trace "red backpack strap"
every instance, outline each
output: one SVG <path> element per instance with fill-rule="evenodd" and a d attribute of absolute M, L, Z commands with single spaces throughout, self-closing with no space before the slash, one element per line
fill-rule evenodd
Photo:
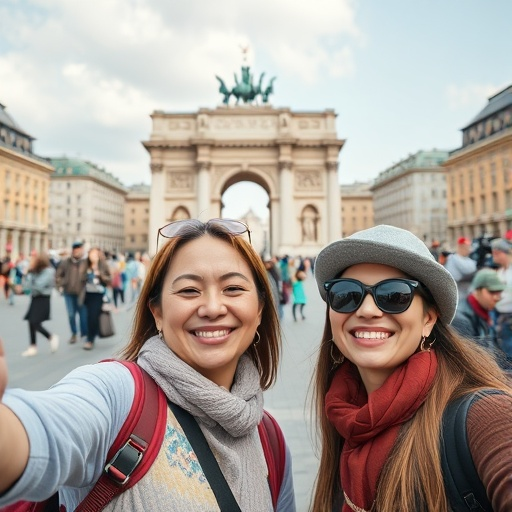
<path fill-rule="evenodd" d="M 139 366 L 134 362 L 118 361 L 131 371 L 135 384 L 135 391 L 133 403 L 127 418 L 110 449 L 107 456 L 107 461 L 103 473 L 91 491 L 75 510 L 80 511 L 94 512 L 102 510 L 113 498 L 133 486 L 144 476 L 151 466 L 160 450 L 166 428 L 167 410 L 167 401 L 165 395 L 152 378 Z"/>
<path fill-rule="evenodd" d="M 269 482 L 274 510 L 277 510 L 277 503 L 279 496 L 281 487 L 284 477 L 286 453 L 284 437 L 281 428 L 275 419 L 268 411 L 264 410 L 263 418 L 258 427 L 259 434 L 268 468 L 269 476 Z"/>

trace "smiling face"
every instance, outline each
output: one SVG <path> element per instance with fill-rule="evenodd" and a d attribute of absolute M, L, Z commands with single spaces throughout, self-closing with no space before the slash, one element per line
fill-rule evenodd
<path fill-rule="evenodd" d="M 160 304 L 151 307 L 157 328 L 161 329 L 165 342 L 180 358 L 197 371 L 214 382 L 229 389 L 240 357 L 254 340 L 256 330 L 261 320 L 261 308 L 257 288 L 249 265 L 228 242 L 206 235 L 187 243 L 177 250 L 165 276 Z"/>
<path fill-rule="evenodd" d="M 354 313 L 337 313 L 330 308 L 329 313 L 334 342 L 345 357 L 357 366 L 368 393 L 380 387 L 389 375 L 418 349 L 422 336 L 428 337 L 438 317 L 433 310 L 425 312 L 422 298 L 416 293 L 410 306 L 405 312 L 398 314 L 385 314 L 377 307 L 371 294 L 367 294 L 359 308 Z M 357 264 L 345 270 L 340 277 L 356 279 L 367 285 L 373 285 L 389 278 L 406 278 L 410 277 L 393 267 L 377 264 Z"/>

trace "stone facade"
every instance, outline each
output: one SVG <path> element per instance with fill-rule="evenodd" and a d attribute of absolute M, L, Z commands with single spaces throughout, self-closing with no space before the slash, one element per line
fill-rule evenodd
<path fill-rule="evenodd" d="M 34 154 L 32 148 L 33 137 L 23 131 L 6 111 L 4 106 L 0 104 L 0 257 L 4 256 L 7 248 L 11 249 L 14 260 L 21 254 L 27 255 L 33 250 L 39 252 L 48 250 L 48 217 L 50 176 L 53 171 L 52 165 L 46 160 Z"/>
<path fill-rule="evenodd" d="M 294 112 L 286 108 L 274 108 L 267 105 L 245 106 L 224 106 L 213 109 L 202 108 L 193 113 L 167 113 L 156 110 L 152 115 L 153 127 L 150 139 L 143 143 L 150 155 L 152 178 L 150 201 L 150 251 L 155 247 L 158 228 L 171 220 L 183 218 L 198 218 L 202 220 L 221 216 L 221 198 L 226 189 L 239 181 L 251 181 L 263 187 L 269 195 L 270 252 L 274 254 L 315 255 L 328 241 L 341 237 L 340 198 L 338 176 L 338 155 L 345 141 L 337 138 L 335 123 L 336 114 L 331 109 L 320 112 Z"/>
<path fill-rule="evenodd" d="M 55 169 L 51 179 L 50 193 L 52 200 L 49 211 L 50 217 L 49 235 L 50 239 L 50 247 L 57 250 L 68 249 L 76 238 L 84 241 L 88 247 L 96 246 L 105 251 L 117 252 L 122 250 L 124 246 L 124 209 L 126 190 L 119 180 L 109 173 L 90 162 L 81 159 L 64 157 L 50 159 Z"/>
<path fill-rule="evenodd" d="M 373 193 L 374 220 L 375 225 L 386 224 L 402 228 L 410 231 L 430 245 L 433 240 L 445 241 L 447 216 L 446 211 L 446 189 L 445 172 L 441 165 L 448 157 L 448 151 L 433 150 L 431 151 L 419 151 L 403 160 L 379 174 L 370 189 Z"/>
<path fill-rule="evenodd" d="M 125 198 L 124 217 L 124 234 L 125 238 L 124 245 L 124 251 L 134 253 L 138 252 L 143 253 L 148 251 L 149 213 L 150 186 L 145 184 L 139 184 L 128 187 L 128 193 Z"/>
<path fill-rule="evenodd" d="M 444 164 L 447 174 L 448 235 L 452 248 L 459 236 L 474 238 L 482 236 L 503 236 L 506 231 L 512 228 L 512 85 L 488 99 L 488 104 L 462 131 L 463 145 L 451 153 L 449 158 Z"/>
<path fill-rule="evenodd" d="M 372 182 L 358 182 L 341 186 L 341 211 L 343 231 L 341 236 L 346 237 L 358 231 L 369 228 L 374 226 L 373 195 L 370 189 Z"/>

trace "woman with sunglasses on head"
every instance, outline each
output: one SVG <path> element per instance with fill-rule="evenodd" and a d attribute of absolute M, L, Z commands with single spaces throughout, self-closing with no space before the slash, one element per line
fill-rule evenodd
<path fill-rule="evenodd" d="M 154 256 L 137 302 L 131 339 L 123 351 L 123 359 L 137 362 L 162 389 L 168 401 L 163 441 L 156 458 L 141 480 L 113 500 L 107 510 L 231 511 L 267 512 L 295 510 L 289 450 L 284 445 L 284 474 L 278 494 L 271 494 L 269 479 L 271 468 L 259 429 L 263 414 L 263 391 L 273 384 L 276 377 L 281 344 L 279 324 L 263 262 L 251 245 L 247 226 L 237 221 L 213 219 L 205 223 L 195 220 L 175 221 L 159 230 L 159 236 L 169 239 Z M 104 470 L 108 450 L 128 415 L 134 400 L 134 380 L 129 370 L 117 361 L 78 368 L 49 390 L 37 394 L 18 390 L 6 390 L 0 411 L 0 506 L 22 498 L 41 501 L 59 490 L 59 501 L 71 512 L 86 497 Z M 198 425 L 225 481 L 221 497 L 217 492 L 221 487 L 218 481 L 209 481 L 200 454 L 193 449 L 181 416 L 188 414 Z M 224 509 L 219 503 L 231 493 L 234 505 Z M 0 369 L 0 383 L 5 375 Z"/>
<path fill-rule="evenodd" d="M 447 498 L 448 487 L 443 478 L 441 444 L 443 414 L 453 400 L 466 395 L 477 394 L 466 416 L 467 445 L 483 488 L 487 508 L 474 508 L 502 512 L 512 510 L 512 438 L 509 433 L 512 422 L 512 392 L 505 374 L 489 354 L 472 342 L 458 335 L 450 326 L 457 304 L 457 286 L 450 274 L 432 256 L 423 242 L 410 232 L 381 224 L 327 245 L 318 255 L 315 265 L 315 276 L 320 293 L 327 304 L 326 321 L 314 377 L 314 397 L 322 446 L 320 463 L 313 499 L 313 511 L 442 512 L 464 510 Z M 495 395 L 481 390 L 499 390 Z"/>

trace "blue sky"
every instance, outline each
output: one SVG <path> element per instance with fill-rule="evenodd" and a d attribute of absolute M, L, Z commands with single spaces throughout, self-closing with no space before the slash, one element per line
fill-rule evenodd
<path fill-rule="evenodd" d="M 261 0 L 257 3 L 240 0 L 189 0 L 0 0 L 0 100 L 24 130 L 36 137 L 35 152 L 44 156 L 77 156 L 91 160 L 129 184 L 150 181 L 149 158 L 140 142 L 149 138 L 151 127 L 149 115 L 154 110 L 193 111 L 200 107 L 216 107 L 220 102 L 215 73 L 229 80 L 241 64 L 240 44 L 250 44 L 249 58 L 255 75 L 265 71 L 267 77 L 277 76 L 271 101 L 275 107 L 287 106 L 297 110 L 321 110 L 332 107 L 337 113 L 338 136 L 347 140 L 340 154 L 340 184 L 371 179 L 394 163 L 421 149 L 454 149 L 462 143 L 460 130 L 487 104 L 487 98 L 512 82 L 510 22 L 512 15 L 512 3 L 508 0 L 359 1 L 355 0 Z M 240 186 L 229 189 L 224 198 L 226 216 L 242 215 L 248 204 L 263 215 L 267 195 L 253 186 Z"/>

